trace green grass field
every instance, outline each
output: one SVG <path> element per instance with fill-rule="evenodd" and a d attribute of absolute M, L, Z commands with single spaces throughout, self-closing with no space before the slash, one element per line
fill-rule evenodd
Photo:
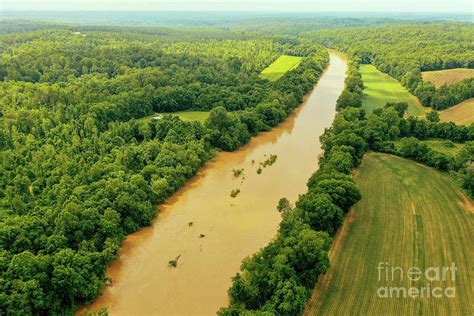
<path fill-rule="evenodd" d="M 164 115 L 173 115 L 178 116 L 181 120 L 186 121 L 198 121 L 202 123 L 209 117 L 209 112 L 207 111 L 183 111 L 181 112 L 174 112 L 160 113 L 156 113 L 150 116 L 140 119 L 141 120 L 147 119 L 150 118 L 154 118 L 158 119 Z"/>
<path fill-rule="evenodd" d="M 363 198 L 348 215 L 343 227 L 336 238 L 330 253 L 331 267 L 325 275 L 320 278 L 305 312 L 306 315 L 474 315 L 474 238 L 474 213 L 472 202 L 462 195 L 456 185 L 446 176 L 430 168 L 399 157 L 377 153 L 368 153 L 364 159 L 355 177 L 358 185 L 362 192 Z M 428 279 L 423 276 L 419 281 L 409 281 L 406 272 L 411 267 L 417 267 L 424 271 L 429 267 L 450 266 L 453 261 L 458 268 L 453 282 L 451 278 L 453 273 L 448 272 L 446 282 L 431 281 L 430 287 L 455 287 L 455 298 L 427 298 L 379 298 L 376 291 L 381 287 L 427 287 Z M 379 262 L 386 262 L 391 267 L 401 267 L 405 272 L 403 281 L 399 281 L 399 269 L 395 274 L 395 282 L 385 281 L 385 272 L 381 272 L 381 281 L 377 268 Z M 389 280 L 392 275 L 389 269 Z"/>
<path fill-rule="evenodd" d="M 426 144 L 428 147 L 432 149 L 442 153 L 453 157 L 457 155 L 459 152 L 464 146 L 464 144 L 454 143 L 446 140 L 438 139 L 431 139 L 429 140 L 421 140 L 420 143 Z M 400 142 L 398 141 L 394 141 L 395 147 L 397 147 Z"/>
<path fill-rule="evenodd" d="M 260 76 L 265 79 L 272 81 L 274 81 L 280 78 L 287 72 L 297 67 L 301 63 L 302 57 L 292 56 L 286 55 L 282 55 L 261 72 Z"/>
<path fill-rule="evenodd" d="M 417 116 L 422 115 L 427 111 L 420 103 L 418 99 L 407 90 L 395 79 L 379 71 L 372 65 L 361 65 L 360 70 L 365 87 L 364 92 L 363 106 L 370 114 L 374 109 L 383 107 L 388 102 L 407 102 L 409 105 L 407 113 L 410 115 Z"/>
<path fill-rule="evenodd" d="M 184 112 L 166 113 L 168 114 L 177 115 L 181 120 L 186 121 L 198 121 L 202 123 L 209 117 L 209 112 L 205 111 L 182 111 Z"/>

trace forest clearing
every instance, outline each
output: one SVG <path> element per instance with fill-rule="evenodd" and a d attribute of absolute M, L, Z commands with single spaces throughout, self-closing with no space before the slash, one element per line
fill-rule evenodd
<path fill-rule="evenodd" d="M 181 112 L 169 113 L 170 114 L 178 116 L 181 120 L 186 121 L 197 121 L 203 123 L 209 116 L 209 112 L 201 111 L 185 111 Z"/>
<path fill-rule="evenodd" d="M 261 77 L 267 79 L 271 81 L 275 81 L 282 77 L 285 73 L 297 67 L 301 62 L 301 58 L 297 56 L 282 55 L 266 68 L 261 72 Z"/>

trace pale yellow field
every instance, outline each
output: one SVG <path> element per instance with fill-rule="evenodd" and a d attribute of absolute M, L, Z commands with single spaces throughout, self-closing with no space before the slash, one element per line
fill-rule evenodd
<path fill-rule="evenodd" d="M 456 68 L 450 69 L 443 70 L 422 72 L 422 76 L 423 80 L 427 81 L 431 81 L 435 86 L 437 88 L 441 87 L 444 84 L 451 84 L 462 80 L 468 78 L 474 77 L 474 69 L 460 68 Z"/>
<path fill-rule="evenodd" d="M 440 120 L 443 122 L 453 122 L 460 125 L 468 125 L 474 122 L 474 98 L 466 100 L 455 106 L 440 112 Z"/>

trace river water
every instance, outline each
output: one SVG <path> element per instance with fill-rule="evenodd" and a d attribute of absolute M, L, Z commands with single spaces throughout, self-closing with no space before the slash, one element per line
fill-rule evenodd
<path fill-rule="evenodd" d="M 94 310 L 107 306 L 110 315 L 215 315 L 216 311 L 228 302 L 227 291 L 232 277 L 238 272 L 242 259 L 254 253 L 267 244 L 275 235 L 281 218 L 276 208 L 279 199 L 286 196 L 293 204 L 300 194 L 306 192 L 306 181 L 317 168 L 318 157 L 321 153 L 319 137 L 332 122 L 335 114 L 335 103 L 344 86 L 346 63 L 344 57 L 335 52 L 330 52 L 330 63 L 317 85 L 304 102 L 286 121 L 270 131 L 260 134 L 239 150 L 231 153 L 221 152 L 181 189 L 160 206 L 158 215 L 151 226 L 128 236 L 120 250 L 120 257 L 107 269 L 107 275 L 112 277 L 113 285 L 105 287 L 102 294 L 87 310 Z M 262 174 L 257 174 L 258 165 L 272 154 L 277 154 L 277 159 L 274 164 L 263 169 Z M 167 262 L 180 255 L 176 268 L 169 267 Z M 233 169 L 245 169 L 240 177 L 233 176 Z M 234 199 L 229 195 L 233 189 L 240 189 L 240 193 Z"/>

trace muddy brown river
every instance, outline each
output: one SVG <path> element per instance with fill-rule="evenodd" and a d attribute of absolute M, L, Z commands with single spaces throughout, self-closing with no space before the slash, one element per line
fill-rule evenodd
<path fill-rule="evenodd" d="M 330 126 L 335 114 L 335 103 L 344 86 L 346 63 L 343 56 L 335 52 L 330 52 L 330 63 L 319 82 L 300 107 L 284 122 L 269 132 L 261 133 L 240 150 L 231 153 L 221 152 L 180 190 L 159 207 L 159 213 L 151 226 L 128 236 L 120 250 L 120 257 L 107 269 L 107 275 L 112 277 L 113 285 L 104 287 L 102 295 L 87 309 L 92 311 L 106 306 L 110 315 L 215 315 L 216 311 L 228 302 L 227 291 L 232 277 L 238 272 L 242 259 L 264 247 L 275 235 L 281 218 L 276 208 L 279 199 L 286 196 L 293 204 L 300 193 L 305 193 L 307 180 L 317 168 L 318 157 L 321 153 L 319 138 L 325 128 Z M 263 169 L 262 174 L 257 174 L 258 165 L 272 154 L 277 154 L 277 159 L 274 164 Z M 168 267 L 168 261 L 180 255 L 176 268 Z M 245 169 L 240 177 L 233 176 L 233 169 Z M 233 189 L 240 189 L 240 193 L 234 199 L 229 195 Z"/>

